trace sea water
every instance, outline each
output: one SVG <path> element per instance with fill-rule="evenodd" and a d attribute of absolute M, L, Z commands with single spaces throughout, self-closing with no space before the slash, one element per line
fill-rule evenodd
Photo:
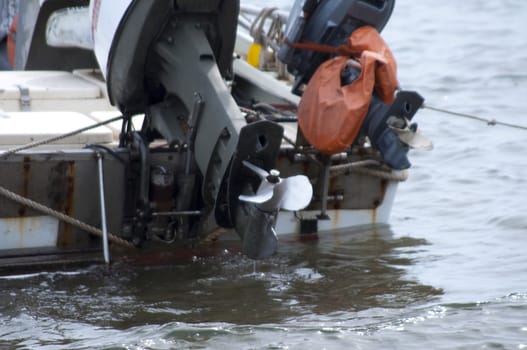
<path fill-rule="evenodd" d="M 411 151 L 410 179 L 399 186 L 389 228 L 364 229 L 324 236 L 317 242 L 282 244 L 276 256 L 255 266 L 250 260 L 229 251 L 207 258 L 197 258 L 187 263 L 153 267 L 117 267 L 110 271 L 98 266 L 76 270 L 48 272 L 0 278 L 0 348 L 55 349 L 483 349 L 527 349 L 527 130 L 497 126 L 423 109 L 415 118 L 422 132 L 434 141 L 435 149 L 430 152 Z M 421 92 L 428 105 L 520 125 L 527 125 L 527 2 L 523 0 L 398 0 L 392 19 L 382 33 L 397 58 L 401 86 Z M 252 0 L 251 4 L 288 8 L 290 2 Z"/>

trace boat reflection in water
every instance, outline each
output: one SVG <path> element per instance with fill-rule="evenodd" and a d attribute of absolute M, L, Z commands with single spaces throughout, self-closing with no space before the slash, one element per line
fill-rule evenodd
<path fill-rule="evenodd" d="M 415 282 L 406 272 L 413 264 L 413 254 L 428 243 L 423 240 L 406 237 L 395 237 L 389 227 L 325 235 L 318 240 L 302 242 L 283 242 L 277 255 L 268 260 L 255 263 L 251 260 L 229 250 L 230 243 L 226 240 L 216 256 L 194 257 L 190 263 L 185 256 L 179 263 L 153 266 L 151 261 L 144 265 L 117 262 L 110 271 L 99 265 L 72 273 L 42 273 L 19 278 L 3 277 L 0 296 L 8 307 L 3 311 L 15 318 L 20 318 L 19 310 L 33 318 L 44 316 L 62 322 L 76 322 L 79 318 L 98 327 L 125 329 L 146 324 L 189 323 L 265 324 L 284 322 L 294 317 L 297 322 L 320 322 L 320 318 L 340 319 L 351 327 L 360 326 L 362 318 L 357 316 L 363 311 L 368 313 L 424 303 L 440 295 L 443 291 Z"/>

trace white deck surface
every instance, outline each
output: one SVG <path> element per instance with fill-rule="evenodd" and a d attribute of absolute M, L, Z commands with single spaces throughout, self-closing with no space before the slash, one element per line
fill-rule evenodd
<path fill-rule="evenodd" d="M 0 145 L 21 145 L 40 140 L 61 135 L 95 124 L 94 120 L 83 114 L 75 112 L 0 112 Z M 110 128 L 102 126 L 55 142 L 54 144 L 69 145 L 75 144 L 82 145 L 92 143 L 109 143 L 114 140 L 112 131 Z"/>
<path fill-rule="evenodd" d="M 78 76 L 68 72 L 54 71 L 9 71 L 2 72 L 0 82 L 0 100 L 16 100 L 20 99 L 20 88 L 27 88 L 31 99 L 77 99 L 81 98 L 88 99 L 93 99 L 101 96 L 101 91 L 99 87 L 92 83 Z"/>

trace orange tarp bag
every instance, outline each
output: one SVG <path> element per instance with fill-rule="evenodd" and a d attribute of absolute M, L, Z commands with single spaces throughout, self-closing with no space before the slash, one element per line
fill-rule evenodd
<path fill-rule="evenodd" d="M 376 29 L 370 26 L 363 26 L 353 32 L 352 36 L 348 40 L 348 45 L 351 46 L 354 51 L 372 51 L 380 55 L 384 58 L 384 62 L 376 65 L 375 72 L 375 91 L 384 103 L 389 104 L 393 102 L 395 95 L 395 91 L 398 86 L 396 61 L 391 51 Z"/>
<path fill-rule="evenodd" d="M 302 97 L 298 111 L 298 120 L 299 126 L 308 142 L 322 153 L 331 154 L 340 152 L 352 144 L 359 132 L 368 110 L 374 88 L 381 99 L 386 103 L 392 103 L 397 85 L 395 61 L 388 48 L 376 30 L 372 27 L 361 27 L 352 34 L 347 43 L 347 49 L 339 48 L 339 52 L 361 52 L 359 60 L 361 72 L 358 78 L 349 85 L 341 86 L 341 72 L 349 62 L 349 56 L 338 56 L 323 63 L 317 70 L 309 82 Z"/>

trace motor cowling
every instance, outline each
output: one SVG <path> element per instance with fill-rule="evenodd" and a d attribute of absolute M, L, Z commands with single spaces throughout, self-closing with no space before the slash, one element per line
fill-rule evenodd
<path fill-rule="evenodd" d="M 396 0 L 296 0 L 291 10 L 286 29 L 286 42 L 282 45 L 278 54 L 279 59 L 287 65 L 289 72 L 295 76 L 296 80 L 293 92 L 299 95 L 301 94 L 299 88 L 302 84 L 306 84 L 319 66 L 330 57 L 330 54 L 293 48 L 288 43 L 306 42 L 331 46 L 335 47 L 344 43 L 352 33 L 358 28 L 365 25 L 369 25 L 381 32 L 391 16 Z"/>

